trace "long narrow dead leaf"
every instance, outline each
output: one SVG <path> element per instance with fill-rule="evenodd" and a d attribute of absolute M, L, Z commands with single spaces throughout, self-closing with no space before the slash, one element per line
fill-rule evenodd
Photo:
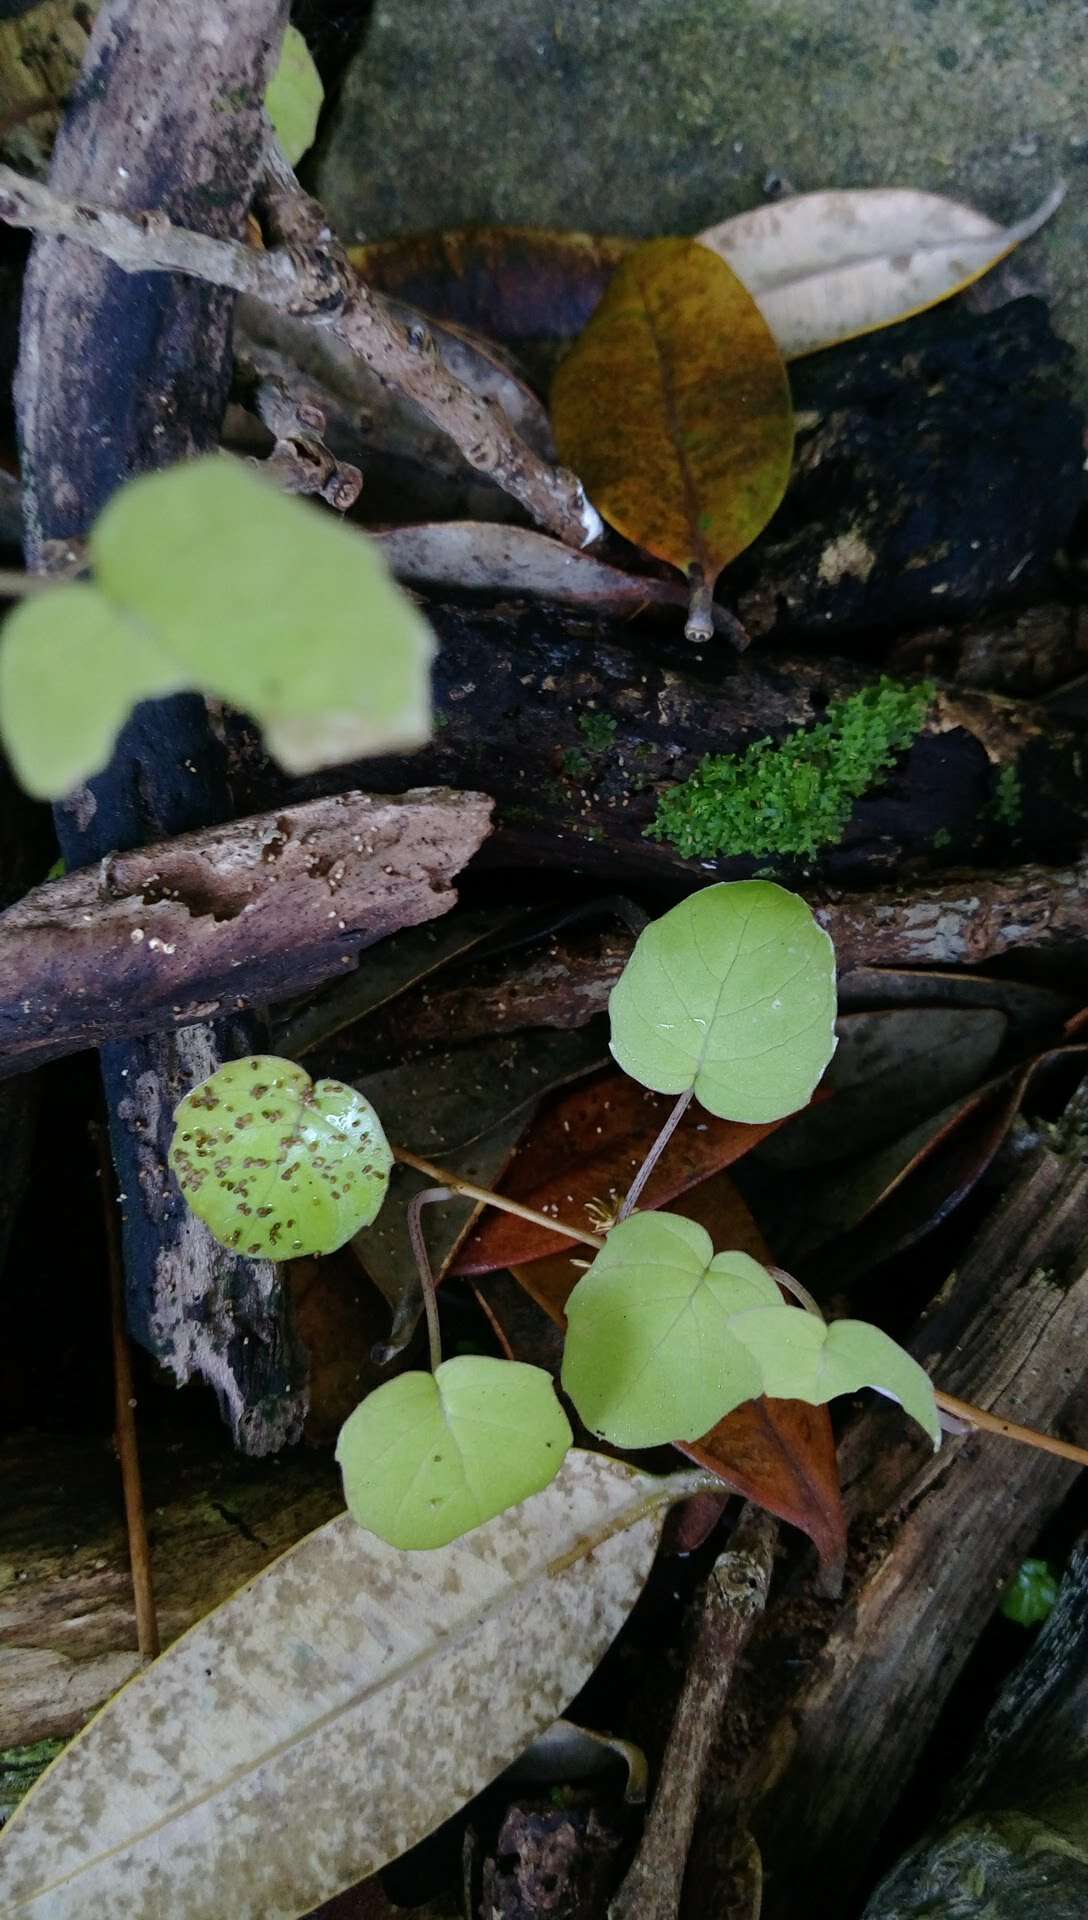
<path fill-rule="evenodd" d="M 467 520 L 433 522 L 399 527 L 373 535 L 397 579 L 477 590 L 524 593 L 621 617 L 656 608 L 686 606 L 688 595 L 680 583 L 630 573 L 530 529 Z M 723 609 L 714 609 L 722 628 L 730 625 Z"/>
<path fill-rule="evenodd" d="M 1043 225 L 1060 203 L 1064 189 L 1059 187 L 1025 220 L 1005 228 L 967 206 L 935 194 L 892 188 L 834 190 L 795 196 L 742 214 L 700 233 L 699 241 L 725 259 L 755 298 L 785 357 L 793 358 L 894 323 L 952 296 L 979 278 Z"/>
<path fill-rule="evenodd" d="M 666 238 L 641 247 L 620 266 L 589 325 L 558 370 L 552 390 L 552 419 L 560 458 L 578 474 L 598 511 L 624 536 L 680 569 L 693 589 L 688 637 L 701 640 L 711 634 L 710 598 L 720 570 L 752 541 L 777 509 L 789 476 L 794 432 L 788 378 L 772 334 L 752 297 L 725 262 L 697 242 Z"/>
<path fill-rule="evenodd" d="M 0 1911 L 28 1920 L 224 1920 L 291 1920 L 395 1858 L 441 1823 L 515 1759 L 561 1712 L 600 1660 L 640 1592 L 656 1548 L 664 1511 L 644 1512 L 656 1482 L 623 1462 L 573 1452 L 550 1488 L 448 1548 L 422 1555 L 391 1550 L 342 1516 L 303 1541 L 186 1635 L 110 1703 L 47 1771 L 0 1837 Z"/>

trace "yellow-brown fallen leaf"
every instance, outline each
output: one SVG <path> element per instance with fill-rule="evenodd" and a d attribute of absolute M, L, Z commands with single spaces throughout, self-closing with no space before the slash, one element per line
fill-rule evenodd
<path fill-rule="evenodd" d="M 702 642 L 714 632 L 710 611 L 714 584 L 722 568 L 748 546 L 775 512 L 788 481 L 793 441 L 792 411 L 784 362 L 760 309 L 732 270 L 706 247 L 690 240 L 662 239 L 639 248 L 620 266 L 594 316 L 556 375 L 552 396 L 552 418 L 560 458 L 576 471 L 595 507 L 621 534 L 684 572 L 691 590 L 687 637 Z"/>
<path fill-rule="evenodd" d="M 727 262 L 756 299 L 785 357 L 793 358 L 894 323 L 950 297 L 986 273 L 1049 218 L 1064 194 L 1060 186 L 1026 219 L 1006 229 L 970 207 L 935 194 L 907 189 L 832 190 L 802 195 L 760 207 L 704 231 L 698 239 Z"/>

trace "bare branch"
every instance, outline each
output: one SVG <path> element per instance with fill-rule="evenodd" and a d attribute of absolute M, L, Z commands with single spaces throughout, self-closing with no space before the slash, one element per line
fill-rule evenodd
<path fill-rule="evenodd" d="M 265 199 L 284 242 L 266 250 L 194 232 L 153 211 L 135 215 L 64 199 L 40 183 L 0 166 L 0 221 L 86 244 L 127 272 L 174 272 L 251 296 L 275 310 L 301 317 L 334 333 L 380 377 L 413 401 L 430 421 L 453 439 L 467 462 L 512 495 L 538 523 L 571 546 L 584 547 L 600 536 L 601 523 L 575 476 L 540 459 L 515 433 L 500 410 L 482 400 L 445 368 L 425 327 L 403 327 L 355 274 L 317 204 L 304 195 L 285 162 L 272 155 Z"/>

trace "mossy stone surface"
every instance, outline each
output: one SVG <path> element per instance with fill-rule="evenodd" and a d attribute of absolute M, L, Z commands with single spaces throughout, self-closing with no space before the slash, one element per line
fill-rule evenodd
<path fill-rule="evenodd" d="M 838 0 L 435 0 L 380 0 L 347 81 L 319 172 L 319 189 L 349 240 L 473 222 L 505 222 L 646 234 L 693 231 L 760 202 L 772 175 L 797 192 L 828 186 L 911 185 L 964 197 L 999 219 L 1024 214 L 1061 176 L 1070 186 L 1066 204 L 1034 248 L 1050 276 L 1058 325 L 1081 349 L 1081 381 L 1088 383 L 1088 98 L 1083 82 L 1086 17 L 1080 0 L 883 0 L 879 6 L 845 8 Z"/>

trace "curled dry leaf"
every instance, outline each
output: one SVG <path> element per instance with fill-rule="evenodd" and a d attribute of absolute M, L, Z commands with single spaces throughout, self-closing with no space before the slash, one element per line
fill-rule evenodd
<path fill-rule="evenodd" d="M 577 473 L 598 511 L 624 536 L 680 569 L 693 589 L 687 634 L 698 641 L 713 633 L 709 611 L 714 584 L 723 567 L 750 544 L 774 513 L 786 488 L 792 455 L 793 423 L 788 378 L 772 334 L 752 297 L 726 263 L 696 242 L 666 238 L 639 248 L 620 266 L 589 325 L 558 370 L 552 390 L 552 419 L 560 458 Z"/>
<path fill-rule="evenodd" d="M 447 321 L 471 328 L 506 344 L 569 340 L 581 332 L 595 310 L 619 263 L 637 245 L 630 238 L 501 226 L 478 226 L 390 238 L 349 249 L 352 263 L 370 285 Z"/>
<path fill-rule="evenodd" d="M 344 1515 L 313 1533 L 200 1623 L 111 1702 L 46 1773 L 0 1836 L 0 1909 L 37 1920 L 127 1920 L 137 1913 L 192 1920 L 229 1913 L 232 1920 L 292 1920 L 379 1868 L 433 1830 L 513 1761 L 577 1694 L 623 1623 L 649 1572 L 665 1510 L 651 1498 L 661 1483 L 623 1463 L 578 1451 L 544 1492 L 453 1545 L 425 1555 L 404 1554 L 379 1542 Z"/>
<path fill-rule="evenodd" d="M 894 323 L 946 299 L 978 279 L 1044 224 L 1060 203 L 1065 189 L 1058 188 L 1025 220 L 1005 228 L 970 207 L 935 194 L 906 189 L 877 188 L 827 191 L 796 196 L 741 214 L 699 234 L 699 241 L 725 259 L 755 298 L 785 357 L 792 358 Z"/>
<path fill-rule="evenodd" d="M 524 593 L 620 617 L 633 615 L 648 609 L 686 607 L 689 596 L 680 583 L 629 573 L 533 530 L 467 520 L 426 523 L 393 528 L 373 535 L 394 575 L 399 579 L 476 590 Z M 716 628 L 727 631 L 733 626 L 721 608 L 714 610 Z"/>

